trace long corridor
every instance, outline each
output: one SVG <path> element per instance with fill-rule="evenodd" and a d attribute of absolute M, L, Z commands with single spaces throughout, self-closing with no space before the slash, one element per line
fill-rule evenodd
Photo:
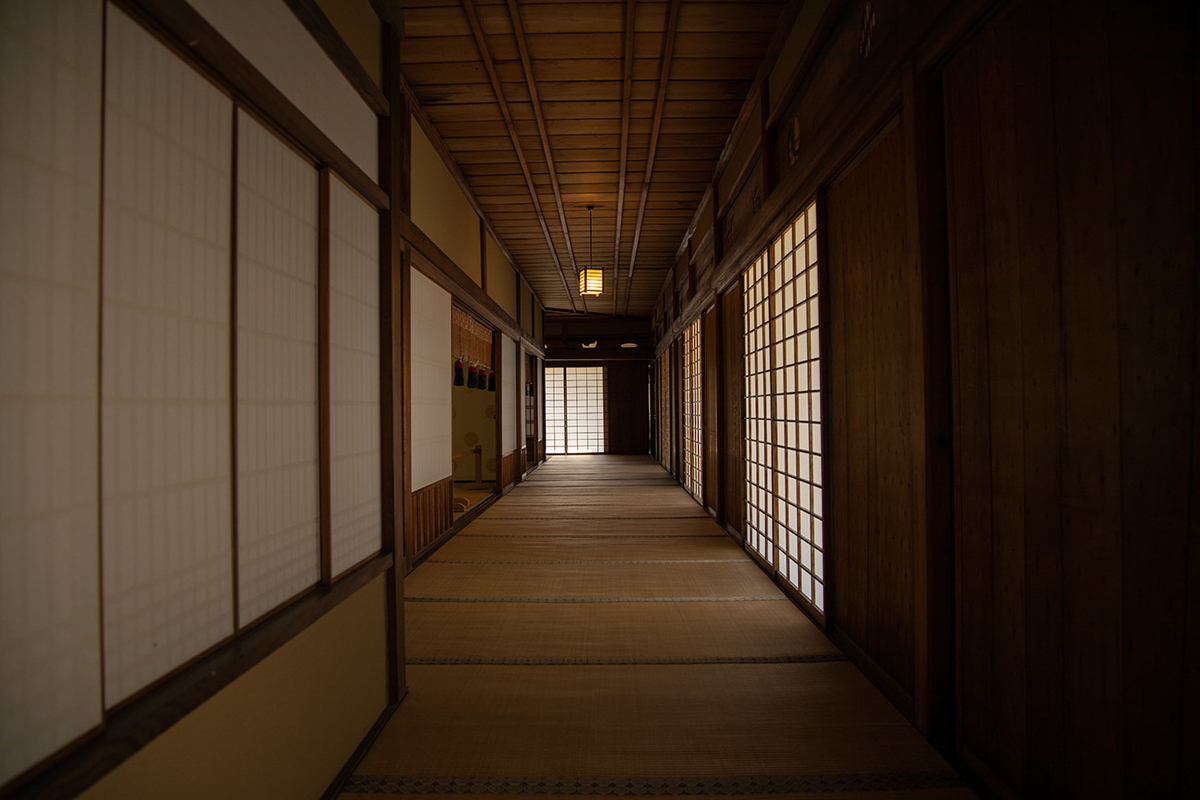
<path fill-rule="evenodd" d="M 562 456 L 550 459 L 406 578 L 406 632 L 409 694 L 343 788 L 342 799 L 371 795 L 472 796 L 619 796 L 800 797 L 866 793 L 872 798 L 969 798 L 975 796 L 912 727 L 658 464 L 648 457 Z"/>

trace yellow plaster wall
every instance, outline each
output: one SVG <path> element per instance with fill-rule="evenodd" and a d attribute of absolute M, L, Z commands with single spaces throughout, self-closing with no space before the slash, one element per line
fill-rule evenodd
<path fill-rule="evenodd" d="M 482 285 L 480 263 L 479 217 L 417 121 L 413 118 L 411 126 L 411 217 L 414 223 L 478 285 Z"/>
<path fill-rule="evenodd" d="M 387 705 L 385 577 L 381 575 L 174 725 L 81 795 L 82 800 L 128 800 L 132 798 L 170 797 L 176 800 L 291 798 L 318 798 L 327 788 Z"/>
<path fill-rule="evenodd" d="M 488 270 L 487 289 L 488 294 L 516 321 L 517 315 L 517 299 L 516 272 L 492 238 L 489 234 L 487 240 L 487 266 Z"/>

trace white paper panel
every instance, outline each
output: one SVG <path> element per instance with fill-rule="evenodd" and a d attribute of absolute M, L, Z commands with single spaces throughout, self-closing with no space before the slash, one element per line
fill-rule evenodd
<path fill-rule="evenodd" d="M 245 625 L 320 580 L 320 511 L 319 504 L 317 260 L 318 171 L 244 111 L 238 114 L 237 269 L 237 415 L 239 623 Z"/>
<path fill-rule="evenodd" d="M 412 463 L 412 487 L 414 491 L 451 476 L 452 472 L 452 439 L 451 394 L 452 380 L 451 339 L 451 296 L 414 268 L 411 272 L 411 302 Z"/>
<path fill-rule="evenodd" d="M 115 704 L 232 633 L 231 486 L 229 370 L 231 101 L 123 13 L 108 7 L 103 257 L 102 418 L 103 597 L 106 704 Z"/>
<path fill-rule="evenodd" d="M 334 576 L 381 549 L 381 472 L 379 356 L 379 217 L 377 211 L 335 177 L 330 180 L 330 377 L 331 518 L 332 570 Z"/>
<path fill-rule="evenodd" d="M 539 439 L 544 442 L 546 437 L 546 425 L 545 400 L 544 383 L 545 370 L 544 361 L 540 358 L 536 358 L 536 364 L 537 370 L 535 378 L 536 385 L 534 390 L 542 400 L 542 412 L 538 414 L 538 421 Z"/>
<path fill-rule="evenodd" d="M 520 380 L 517 364 L 517 353 L 518 343 L 504 335 L 502 342 L 502 360 L 501 375 L 505 386 L 499 387 L 502 392 L 502 446 L 501 450 L 504 456 L 517 450 L 518 430 L 522 424 L 518 414 L 516 388 L 513 384 Z"/>
<path fill-rule="evenodd" d="M 4 0 L 0 5 L 0 313 L 0 785 L 101 722 L 97 464 L 99 222 L 101 3 L 97 0 Z"/>
<path fill-rule="evenodd" d="M 377 151 L 377 117 L 282 0 L 190 0 L 190 5 L 200 14 L 373 180 L 378 180 Z"/>

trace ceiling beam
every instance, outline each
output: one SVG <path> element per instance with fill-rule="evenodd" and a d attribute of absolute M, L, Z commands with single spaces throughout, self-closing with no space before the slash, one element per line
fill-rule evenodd
<path fill-rule="evenodd" d="M 614 271 L 613 316 L 618 314 L 619 277 L 627 166 L 633 72 L 634 41 L 636 18 L 636 0 L 627 0 L 624 39 L 624 59 L 622 101 L 621 137 L 615 235 L 614 240 Z"/>
<path fill-rule="evenodd" d="M 540 99 L 528 49 L 528 44 L 521 15 L 516 0 L 508 0 L 508 8 L 518 49 L 545 158 L 567 254 L 571 264 L 573 273 L 578 273 L 578 265 L 575 257 L 570 233 L 565 214 L 563 201 Z M 586 299 L 581 295 L 584 311 L 587 311 Z"/>
<path fill-rule="evenodd" d="M 680 0 L 671 0 L 667 25 L 663 35 L 663 50 L 649 150 L 645 170 L 628 270 L 624 313 L 628 313 L 630 298 L 630 289 L 635 268 L 637 254 L 654 166 L 654 162 L 661 128 L 665 98 L 678 26 L 680 7 Z"/>
<path fill-rule="evenodd" d="M 563 283 L 564 289 L 574 311 L 575 307 L 574 296 L 557 253 L 552 236 L 545 219 L 527 160 L 522 148 L 516 128 L 498 76 L 497 70 L 484 34 L 473 0 L 463 0 L 463 5 L 483 62 L 494 92 L 518 161 L 521 167 L 536 215 L 552 257 Z"/>

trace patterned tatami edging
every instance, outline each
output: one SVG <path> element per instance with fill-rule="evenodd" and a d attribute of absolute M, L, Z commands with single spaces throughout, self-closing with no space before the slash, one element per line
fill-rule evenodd
<path fill-rule="evenodd" d="M 624 598 L 547 598 L 525 597 L 471 598 L 416 597 L 406 597 L 404 602 L 417 603 L 543 603 L 547 604 L 634 603 L 744 602 L 769 601 L 782 601 L 788 599 L 782 595 L 762 596 L 700 597 Z"/>
<path fill-rule="evenodd" d="M 523 534 L 507 533 L 464 533 L 457 534 L 455 538 L 525 538 L 548 539 L 576 539 L 580 538 L 593 539 L 671 539 L 694 538 L 728 538 L 725 533 L 698 534 L 618 534 L 596 533 L 566 534 L 532 533 Z"/>
<path fill-rule="evenodd" d="M 846 661 L 847 657 L 839 653 L 784 656 L 755 656 L 661 657 L 598 657 L 594 658 L 482 657 L 408 658 L 406 664 L 416 666 L 482 665 L 494 666 L 591 666 L 664 665 L 737 665 L 825 663 Z"/>
<path fill-rule="evenodd" d="M 654 559 L 632 560 L 469 560 L 447 559 L 428 559 L 424 563 L 437 564 L 492 564 L 515 565 L 646 565 L 671 564 L 753 563 L 747 558 L 743 557 L 731 559 Z"/>
<path fill-rule="evenodd" d="M 420 794 L 448 794 L 628 796 L 692 796 L 905 791 L 957 788 L 965 785 L 954 772 L 900 773 L 797 776 L 752 776 L 697 778 L 527 777 L 397 777 L 370 775 L 352 775 L 342 788 L 344 792 L 393 795 Z"/>

